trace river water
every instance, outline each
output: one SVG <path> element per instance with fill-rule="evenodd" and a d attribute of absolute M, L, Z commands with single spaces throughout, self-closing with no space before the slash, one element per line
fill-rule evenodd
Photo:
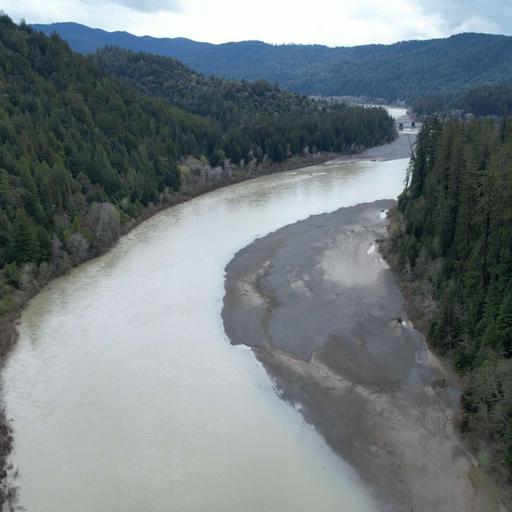
<path fill-rule="evenodd" d="M 221 317 L 224 267 L 237 251 L 255 238 L 308 216 L 367 201 L 396 197 L 402 188 L 407 160 L 320 166 L 268 176 L 221 189 L 162 212 L 127 234 L 108 254 L 83 265 L 55 281 L 31 301 L 21 317 L 19 341 L 3 373 L 4 400 L 16 436 L 11 461 L 17 470 L 20 504 L 29 512 L 198 512 L 307 511 L 368 512 L 375 509 L 372 498 L 350 467 L 337 457 L 294 407 L 280 400 L 269 377 L 248 348 L 231 346 L 224 332 Z"/>

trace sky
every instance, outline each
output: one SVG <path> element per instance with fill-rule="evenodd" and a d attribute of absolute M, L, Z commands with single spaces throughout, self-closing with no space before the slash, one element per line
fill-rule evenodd
<path fill-rule="evenodd" d="M 512 34 L 512 0 L 316 0 L 312 2 L 302 0 L 0 0 L 0 8 L 16 21 L 23 18 L 29 23 L 48 23 L 60 21 L 72 21 L 109 31 L 122 30 L 138 35 L 150 35 L 158 37 L 187 37 L 191 39 L 216 43 L 256 39 L 278 44 L 283 43 L 324 44 L 330 46 L 349 46 L 372 43 L 390 43 L 403 40 L 442 37 L 465 31 Z"/>

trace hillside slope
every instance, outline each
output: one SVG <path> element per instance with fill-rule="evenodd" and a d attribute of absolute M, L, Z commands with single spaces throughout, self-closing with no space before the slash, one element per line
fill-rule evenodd
<path fill-rule="evenodd" d="M 315 95 L 346 95 L 367 96 L 389 100 L 402 99 L 409 100 L 427 93 L 458 91 L 484 84 L 512 83 L 512 37 L 471 33 L 461 34 L 444 39 L 399 42 L 391 45 L 372 45 L 332 48 L 319 45 L 271 45 L 256 41 L 235 42 L 217 45 L 192 41 L 184 38 L 168 38 L 138 37 L 125 32 L 108 32 L 73 23 L 59 23 L 34 26 L 48 34 L 58 32 L 77 52 L 90 53 L 106 45 L 172 57 L 176 58 L 200 72 L 229 78 L 264 79 L 293 91 Z"/>
<path fill-rule="evenodd" d="M 419 135 L 406 189 L 400 197 L 398 208 L 394 213 L 395 225 L 391 252 L 412 294 L 411 305 L 415 304 L 416 318 L 425 324 L 430 344 L 439 352 L 449 357 L 464 378 L 465 388 L 459 425 L 467 433 L 483 465 L 509 482 L 512 471 L 512 206 L 512 126 L 510 118 L 499 121 L 478 119 L 468 122 L 450 120 L 442 123 L 435 119 L 426 123 Z M 435 300 L 436 308 L 428 307 L 428 296 Z"/>
<path fill-rule="evenodd" d="M 107 48 L 94 56 L 95 61 L 107 72 L 129 81 L 140 88 L 144 93 L 164 99 L 174 105 L 207 118 L 217 129 L 224 141 L 223 152 L 217 152 L 209 157 L 211 163 L 218 164 L 226 157 L 236 163 L 241 159 L 247 161 L 254 158 L 259 162 L 265 159 L 278 163 L 290 156 L 301 153 L 306 148 L 310 151 L 352 152 L 392 140 L 394 133 L 393 122 L 384 109 L 368 109 L 349 107 L 343 104 L 319 102 L 303 96 L 284 91 L 263 81 L 243 82 L 204 76 L 192 71 L 174 59 L 113 48 Z"/>
<path fill-rule="evenodd" d="M 17 26 L 5 15 L 0 17 L 0 312 L 9 308 L 8 292 L 26 287 L 41 274 L 54 274 L 60 267 L 81 261 L 108 246 L 119 235 L 120 225 L 140 216 L 148 206 L 160 204 L 178 192 L 184 179 L 193 179 L 180 166 L 185 159 L 193 157 L 207 167 L 221 165 L 215 173 L 220 177 L 229 177 L 231 170 L 224 168 L 227 160 L 253 166 L 281 161 L 305 150 L 348 151 L 357 147 L 380 144 L 393 139 L 395 132 L 392 120 L 383 109 L 368 109 L 339 106 L 332 107 L 265 85 L 224 84 L 230 99 L 219 97 L 219 105 L 206 110 L 196 106 L 199 89 L 209 95 L 209 81 L 169 59 L 164 59 L 165 80 L 171 80 L 180 98 L 178 109 L 162 92 L 160 100 L 144 94 L 138 88 L 106 71 L 93 59 L 76 54 L 56 34 L 49 38 L 25 25 Z M 133 56 L 139 63 L 138 72 L 154 76 L 156 68 L 142 56 Z M 197 79 L 197 91 L 189 86 L 192 75 Z M 221 117 L 228 104 L 232 106 L 229 116 Z M 208 185 L 206 178 L 197 176 L 203 187 Z M 98 231 L 98 223 L 106 229 Z"/>
<path fill-rule="evenodd" d="M 417 115 L 424 116 L 430 116 L 437 113 L 443 115 L 454 110 L 456 115 L 469 113 L 479 116 L 499 116 L 512 113 L 512 85 L 497 85 L 484 85 L 464 91 L 454 92 L 450 94 L 427 94 L 416 99 L 411 105 L 412 109 Z"/>

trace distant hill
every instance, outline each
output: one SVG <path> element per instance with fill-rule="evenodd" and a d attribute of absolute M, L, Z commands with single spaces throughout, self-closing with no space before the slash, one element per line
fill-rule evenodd
<path fill-rule="evenodd" d="M 319 45 L 272 45 L 257 41 L 249 41 L 218 44 L 202 43 L 183 38 L 160 38 L 135 36 L 126 32 L 108 32 L 74 23 L 57 23 L 48 25 L 34 25 L 35 28 L 49 34 L 55 31 L 78 52 L 91 53 L 107 45 L 176 58 L 199 72 L 209 75 L 250 80 L 264 79 L 292 91 L 315 95 L 338 96 L 344 95 L 365 96 L 390 100 L 400 99 L 409 101 L 424 94 L 456 92 L 487 84 L 512 84 L 512 36 L 466 33 L 443 39 L 401 42 L 390 45 L 372 45 L 332 48 Z"/>
<path fill-rule="evenodd" d="M 428 94 L 417 98 L 409 105 L 416 115 L 421 116 L 430 116 L 434 114 L 439 114 L 443 115 L 448 114 L 452 117 L 467 114 L 472 114 L 478 116 L 497 116 L 510 115 L 512 112 L 512 85 L 496 84 L 492 85 L 489 84 L 462 91 L 455 91 L 451 93 L 446 93 Z"/>
<path fill-rule="evenodd" d="M 218 123 L 223 131 L 243 125 L 253 124 L 256 118 L 266 117 L 271 118 L 294 114 L 304 117 L 326 108 L 333 111 L 343 109 L 342 105 L 315 101 L 303 95 L 295 94 L 283 90 L 263 80 L 251 81 L 240 81 L 203 75 L 187 67 L 176 59 L 112 47 L 106 47 L 97 51 L 92 57 L 104 71 L 130 81 L 148 95 L 163 98 L 173 105 L 192 113 L 205 117 Z M 357 110 L 358 115 L 364 115 L 365 111 Z"/>

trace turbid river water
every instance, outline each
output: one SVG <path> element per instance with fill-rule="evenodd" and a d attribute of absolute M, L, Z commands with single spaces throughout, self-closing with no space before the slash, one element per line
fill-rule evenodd
<path fill-rule="evenodd" d="M 257 237 L 311 215 L 381 198 L 394 198 L 401 192 L 407 160 L 318 166 L 264 177 L 212 192 L 154 216 L 122 239 L 111 252 L 80 267 L 54 282 L 31 301 L 21 318 L 19 341 L 3 374 L 4 398 L 16 439 L 11 461 L 18 474 L 19 502 L 28 512 L 123 512 L 202 511 L 217 512 L 307 511 L 368 512 L 375 508 L 371 497 L 351 468 L 332 453 L 318 433 L 304 421 L 295 408 L 280 400 L 269 377 L 248 348 L 231 346 L 223 330 L 221 316 L 224 269 L 234 253 Z"/>

